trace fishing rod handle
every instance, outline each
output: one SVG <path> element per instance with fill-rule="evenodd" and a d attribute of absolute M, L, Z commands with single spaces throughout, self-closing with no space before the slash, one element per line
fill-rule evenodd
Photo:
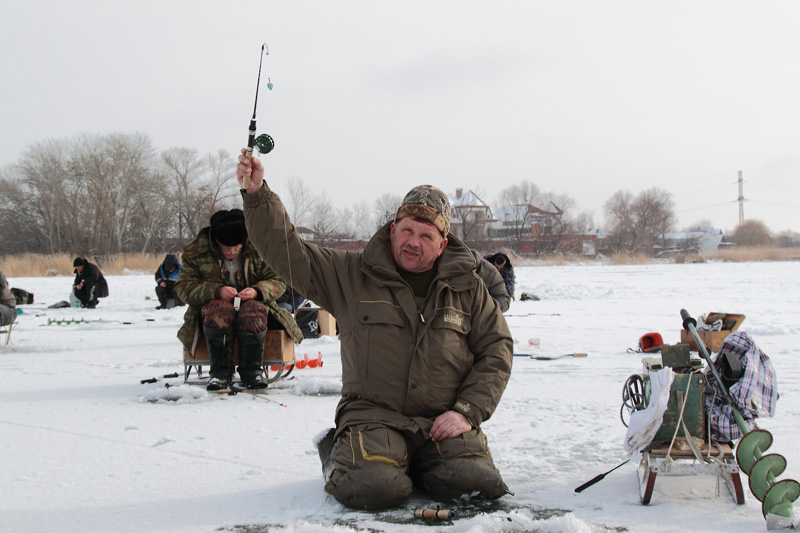
<path fill-rule="evenodd" d="M 418 518 L 429 519 L 448 520 L 452 519 L 456 517 L 456 513 L 450 510 L 434 509 L 430 509 L 420 508 L 415 510 L 415 517 Z"/>
<path fill-rule="evenodd" d="M 255 144 L 255 138 L 257 129 L 256 126 L 256 122 L 255 118 L 251 118 L 248 133 L 248 140 L 247 147 L 245 155 L 249 161 L 252 161 L 253 151 Z M 243 178 L 242 185 L 241 184 L 242 189 L 249 189 L 250 183 L 250 176 L 246 174 Z"/>
<path fill-rule="evenodd" d="M 574 489 L 574 492 L 579 493 L 591 486 L 604 479 L 606 474 L 600 474 L 595 477 L 587 482 Z"/>

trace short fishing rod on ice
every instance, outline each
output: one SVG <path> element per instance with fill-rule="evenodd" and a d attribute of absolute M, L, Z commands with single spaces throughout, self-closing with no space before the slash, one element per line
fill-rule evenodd
<path fill-rule="evenodd" d="M 266 43 L 262 43 L 261 50 L 253 113 L 249 126 L 249 132 L 246 154 L 249 160 L 252 158 L 253 150 L 256 146 L 261 154 L 268 154 L 274 147 L 274 141 L 270 135 L 264 133 L 256 137 L 257 128 L 256 123 L 257 108 L 262 66 L 264 56 L 269 54 L 269 50 Z M 250 187 L 250 176 L 244 176 L 242 186 L 245 190 Z M 268 81 L 267 88 L 272 91 L 273 85 L 268 77 Z"/>

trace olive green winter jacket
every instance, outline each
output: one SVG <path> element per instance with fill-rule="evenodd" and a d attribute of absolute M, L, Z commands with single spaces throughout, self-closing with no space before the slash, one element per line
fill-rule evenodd
<path fill-rule="evenodd" d="M 512 340 L 507 324 L 497 305 L 474 272 L 475 263 L 470 250 L 451 234 L 446 247 L 436 264 L 436 277 L 422 306 L 418 308 L 411 288 L 398 273 L 391 253 L 388 224 L 377 231 L 362 253 L 326 248 L 302 241 L 290 222 L 285 229 L 286 214 L 280 199 L 266 185 L 255 194 L 242 193 L 248 235 L 262 257 L 270 257 L 270 265 L 282 276 L 288 276 L 291 261 L 291 284 L 306 296 L 336 317 L 340 328 L 342 372 L 342 398 L 337 409 L 337 434 L 352 424 L 378 422 L 400 429 L 422 430 L 427 436 L 430 420 L 449 410 L 461 411 L 476 428 L 494 412 L 509 380 L 513 356 Z"/>
<path fill-rule="evenodd" d="M 226 285 L 223 279 L 223 254 L 216 244 L 209 236 L 209 226 L 201 229 L 196 239 L 185 248 L 182 257 L 182 267 L 175 289 L 180 299 L 188 305 L 184 318 L 184 323 L 178 332 L 178 337 L 190 353 L 194 353 L 199 335 L 198 326 L 202 306 L 216 298 L 216 293 L 219 288 Z M 257 300 L 267 305 L 274 316 L 285 328 L 290 337 L 298 344 L 303 338 L 299 328 L 290 313 L 273 302 L 285 291 L 285 284 L 258 255 L 252 244 L 246 243 L 240 253 L 244 261 L 244 275 L 248 286 L 257 290 L 258 294 Z"/>

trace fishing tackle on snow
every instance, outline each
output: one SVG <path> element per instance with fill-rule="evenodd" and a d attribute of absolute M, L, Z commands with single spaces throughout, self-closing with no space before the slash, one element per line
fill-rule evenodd
<path fill-rule="evenodd" d="M 629 460 L 626 460 L 615 467 L 604 473 L 596 476 L 592 479 L 576 488 L 573 490 L 577 493 L 579 493 L 602 480 L 609 474 L 621 467 L 629 462 Z"/>
<path fill-rule="evenodd" d="M 256 124 L 257 104 L 263 59 L 265 55 L 269 55 L 269 51 L 266 43 L 262 43 L 259 66 L 253 113 L 249 126 L 249 132 L 246 155 L 251 160 L 254 147 L 257 147 L 260 154 L 266 154 L 273 150 L 274 146 L 274 139 L 269 135 L 264 133 L 256 137 L 257 128 Z M 242 185 L 246 190 L 250 184 L 250 176 L 245 176 Z M 269 77 L 267 86 L 269 90 L 272 90 L 273 86 Z"/>
<path fill-rule="evenodd" d="M 144 379 L 140 380 L 140 384 L 152 383 L 156 383 L 156 382 L 161 380 L 162 379 L 176 378 L 180 376 L 179 375 L 176 371 L 175 373 L 167 374 L 164 375 L 160 378 L 153 377 L 153 378 Z M 167 384 L 167 387 L 169 387 L 169 384 Z"/>
<path fill-rule="evenodd" d="M 736 459 L 741 469 L 748 475 L 750 490 L 757 499 L 762 502 L 762 513 L 768 523 L 778 517 L 789 523 L 793 522 L 793 502 L 800 497 L 800 483 L 792 478 L 779 481 L 775 478 L 785 470 L 787 463 L 785 458 L 779 454 L 763 454 L 772 444 L 773 438 L 770 432 L 760 429 L 751 430 L 738 410 L 736 401 L 729 391 L 714 365 L 696 329 L 696 322 L 684 308 L 680 312 L 683 323 L 683 328 L 691 334 L 697 344 L 699 351 L 705 359 L 714 378 L 719 385 L 725 402 L 730 406 L 736 423 L 743 435 L 736 449 Z"/>

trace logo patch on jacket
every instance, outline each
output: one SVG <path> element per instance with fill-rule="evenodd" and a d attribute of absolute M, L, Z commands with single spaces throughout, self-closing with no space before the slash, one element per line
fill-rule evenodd
<path fill-rule="evenodd" d="M 460 410 L 464 413 L 468 413 L 471 409 L 470 405 L 464 402 L 461 401 L 457 401 L 454 407 Z"/>
<path fill-rule="evenodd" d="M 455 324 L 457 326 L 461 326 L 462 322 L 462 318 L 460 315 L 454 314 L 449 314 L 445 313 L 443 317 L 444 322 L 449 323 Z"/>

